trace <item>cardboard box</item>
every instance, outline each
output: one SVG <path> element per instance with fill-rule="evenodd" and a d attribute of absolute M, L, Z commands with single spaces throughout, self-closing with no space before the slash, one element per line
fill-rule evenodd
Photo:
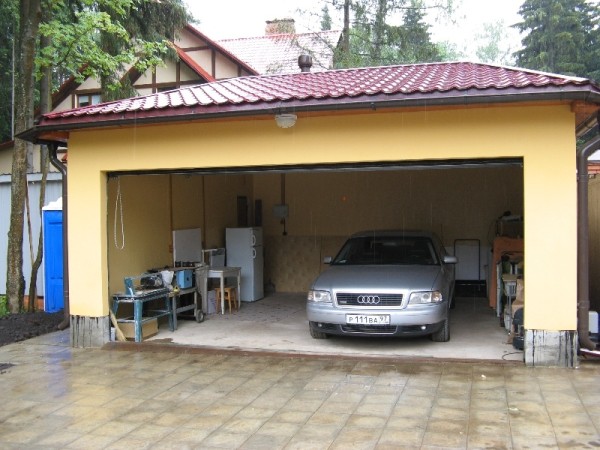
<path fill-rule="evenodd" d="M 152 319 L 142 323 L 142 340 L 153 336 L 158 333 L 158 322 L 156 318 L 152 318 Z M 123 323 L 119 323 L 119 328 L 127 339 L 134 340 L 135 338 L 135 326 L 133 322 L 127 322 Z"/>

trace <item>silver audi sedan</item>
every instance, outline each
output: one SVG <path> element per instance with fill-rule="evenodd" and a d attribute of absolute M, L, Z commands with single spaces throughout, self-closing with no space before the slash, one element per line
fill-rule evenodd
<path fill-rule="evenodd" d="M 417 231 L 367 231 L 351 235 L 335 258 L 325 258 L 325 263 L 331 264 L 311 285 L 307 298 L 307 312 L 311 337 L 321 340 L 329 335 L 388 336 L 407 336 L 430 335 L 433 341 L 445 342 L 450 339 L 449 313 L 454 294 L 456 257 L 447 254 L 439 239 L 433 233 Z"/>

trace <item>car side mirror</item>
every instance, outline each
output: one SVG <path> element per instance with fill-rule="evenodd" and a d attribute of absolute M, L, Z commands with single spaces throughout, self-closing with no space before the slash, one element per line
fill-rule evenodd
<path fill-rule="evenodd" d="M 325 264 L 331 264 L 333 258 L 330 256 L 326 256 L 328 257 L 324 257 L 323 262 Z"/>
<path fill-rule="evenodd" d="M 455 256 L 451 256 L 447 255 L 443 257 L 443 263 L 448 264 L 454 264 L 458 263 L 458 258 Z"/>

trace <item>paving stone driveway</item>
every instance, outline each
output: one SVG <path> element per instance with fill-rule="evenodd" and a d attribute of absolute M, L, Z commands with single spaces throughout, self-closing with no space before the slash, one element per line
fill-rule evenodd
<path fill-rule="evenodd" d="M 528 368 L 519 363 L 428 362 L 415 359 L 382 359 L 314 357 L 219 351 L 150 351 L 73 349 L 64 343 L 61 332 L 0 348 L 0 382 L 2 387 L 0 417 L 0 449 L 35 449 L 205 449 L 216 448 L 267 449 L 352 449 L 591 448 L 600 446 L 600 363 L 584 361 L 578 369 Z"/>

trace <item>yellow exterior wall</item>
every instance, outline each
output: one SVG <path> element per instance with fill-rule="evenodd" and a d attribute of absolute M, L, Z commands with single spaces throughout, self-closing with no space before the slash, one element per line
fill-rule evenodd
<path fill-rule="evenodd" d="M 511 107 L 415 112 L 371 112 L 363 114 L 315 117 L 300 116 L 295 127 L 285 130 L 277 128 L 272 118 L 129 128 L 99 131 L 82 131 L 71 134 L 69 157 L 69 242 L 87 241 L 87 246 L 70 245 L 71 271 L 70 297 L 72 314 L 94 316 L 107 314 L 106 252 L 105 248 L 107 235 L 105 173 L 109 171 L 254 166 L 321 163 L 422 160 L 464 158 L 522 157 L 524 161 L 523 186 L 526 223 L 525 234 L 527 312 L 525 326 L 530 329 L 571 330 L 576 329 L 576 253 L 575 150 L 573 116 L 568 106 Z M 276 200 L 280 193 L 276 186 L 274 191 Z M 558 278 L 560 287 L 550 281 Z M 94 236 L 104 236 L 98 243 Z M 452 185 L 446 189 L 451 195 Z"/>

